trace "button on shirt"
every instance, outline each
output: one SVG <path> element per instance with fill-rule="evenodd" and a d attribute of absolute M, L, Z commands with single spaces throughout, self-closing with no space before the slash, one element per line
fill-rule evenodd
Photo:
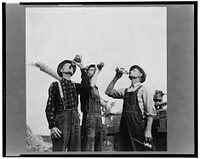
<path fill-rule="evenodd" d="M 65 80 L 67 79 L 63 79 L 60 81 L 63 92 L 64 97 L 63 101 L 64 103 L 64 107 L 67 109 L 76 109 L 78 106 L 78 96 L 77 96 L 75 84 L 71 81 Z"/>
<path fill-rule="evenodd" d="M 138 103 L 141 111 L 143 115 L 152 116 L 152 117 L 156 115 L 156 110 L 154 106 L 153 97 L 151 93 L 150 92 L 147 87 L 143 86 L 139 89 L 139 90 L 137 94 Z M 126 88 L 116 89 L 113 89 L 109 95 L 110 97 L 118 99 L 122 99 L 124 98 L 125 90 L 126 89 L 127 89 L 128 93 L 129 92 L 132 92 L 136 90 L 141 84 L 142 83 L 138 83 L 134 84 L 135 85 L 129 87 L 128 89 Z"/>

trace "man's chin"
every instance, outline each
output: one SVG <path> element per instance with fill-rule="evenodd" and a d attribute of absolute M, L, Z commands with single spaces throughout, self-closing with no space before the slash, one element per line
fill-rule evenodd
<path fill-rule="evenodd" d="M 71 72 L 67 72 L 64 74 L 68 74 L 72 76 L 74 74 Z"/>
<path fill-rule="evenodd" d="M 128 76 L 130 80 L 137 78 L 134 76 L 129 76 L 131 75 Z"/>

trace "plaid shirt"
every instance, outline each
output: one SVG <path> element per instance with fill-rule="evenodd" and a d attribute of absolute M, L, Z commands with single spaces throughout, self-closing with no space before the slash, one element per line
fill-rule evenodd
<path fill-rule="evenodd" d="M 73 83 L 71 80 L 69 81 L 65 79 L 61 79 L 60 83 L 61 85 L 64 97 L 64 100 L 61 99 L 58 84 L 58 82 L 54 82 L 50 85 L 49 90 L 49 95 L 46 108 L 45 111 L 49 126 L 49 129 L 56 126 L 55 117 L 59 112 L 63 112 L 64 110 L 64 108 L 69 109 L 77 109 L 78 105 L 78 95 L 82 93 L 83 92 L 88 91 L 91 89 L 90 84 L 88 80 L 85 80 L 85 78 L 87 78 L 87 73 L 86 75 L 85 69 L 81 69 L 81 73 L 82 73 L 81 77 L 83 81 L 86 81 L 85 82 L 81 84 L 79 83 Z"/>

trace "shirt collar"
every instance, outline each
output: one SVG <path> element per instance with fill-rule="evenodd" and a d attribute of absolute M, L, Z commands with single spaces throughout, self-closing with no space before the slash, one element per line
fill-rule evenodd
<path fill-rule="evenodd" d="M 64 78 L 62 78 L 61 81 L 64 82 L 71 82 L 71 80 L 68 80 Z"/>
<path fill-rule="evenodd" d="M 136 83 L 130 86 L 131 87 L 135 88 L 141 85 L 141 83 L 137 82 L 139 83 Z"/>

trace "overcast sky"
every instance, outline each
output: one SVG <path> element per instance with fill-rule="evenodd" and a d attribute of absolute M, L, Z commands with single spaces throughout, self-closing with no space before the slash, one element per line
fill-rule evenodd
<path fill-rule="evenodd" d="M 27 123 L 35 134 L 49 135 L 50 133 L 45 113 L 45 109 L 48 96 L 48 89 L 51 83 L 56 80 L 38 69 L 29 65 L 32 62 L 42 62 L 47 65 L 52 69 L 56 71 L 58 63 L 66 59 L 73 59 L 76 54 L 82 54 L 83 62 L 85 66 L 93 63 L 97 64 L 101 62 L 106 63 L 98 78 L 98 85 L 101 97 L 110 101 L 116 101 L 116 106 L 112 111 L 119 111 L 122 107 L 122 100 L 115 100 L 109 97 L 104 93 L 107 86 L 115 74 L 115 67 L 123 67 L 128 70 L 132 65 L 136 64 L 142 67 L 148 75 L 144 85 L 148 87 L 153 94 L 157 90 L 161 90 L 166 93 L 167 89 L 167 27 L 166 7 L 62 7 L 34 8 L 26 7 L 26 14 L 26 93 Z M 130 81 L 125 74 L 116 84 L 114 88 L 122 88 L 130 86 Z M 81 81 L 79 68 L 71 79 L 76 82 Z"/>

